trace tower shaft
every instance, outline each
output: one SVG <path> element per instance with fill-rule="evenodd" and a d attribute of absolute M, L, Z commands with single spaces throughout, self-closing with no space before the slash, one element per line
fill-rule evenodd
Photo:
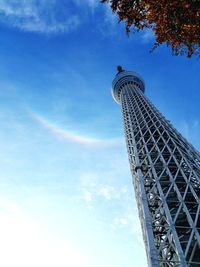
<path fill-rule="evenodd" d="M 196 267 L 200 266 L 200 165 L 200 154 L 193 146 L 189 144 L 152 104 L 144 95 L 144 82 L 138 75 L 132 72 L 120 71 L 113 82 L 113 97 L 121 106 L 123 115 L 123 119 L 127 148 L 139 214 L 148 261 L 148 265 L 154 267 L 166 267 L 170 266 L 177 267 Z"/>

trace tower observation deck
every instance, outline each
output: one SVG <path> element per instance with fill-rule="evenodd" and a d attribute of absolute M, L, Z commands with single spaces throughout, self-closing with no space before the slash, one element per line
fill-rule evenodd
<path fill-rule="evenodd" d="M 143 79 L 137 74 L 131 71 L 125 71 L 120 67 L 118 67 L 118 72 L 112 84 L 112 95 L 114 99 L 122 108 L 123 120 L 128 154 L 137 204 L 147 256 L 148 267 L 200 267 L 200 153 L 190 144 L 186 140 L 155 107 L 144 95 L 145 87 Z"/>

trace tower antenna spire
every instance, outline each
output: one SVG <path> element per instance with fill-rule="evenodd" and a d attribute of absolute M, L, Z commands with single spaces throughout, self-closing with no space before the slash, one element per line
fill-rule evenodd
<path fill-rule="evenodd" d="M 123 72 L 124 71 L 121 65 L 120 65 L 116 67 L 118 68 L 117 69 L 118 73 Z"/>

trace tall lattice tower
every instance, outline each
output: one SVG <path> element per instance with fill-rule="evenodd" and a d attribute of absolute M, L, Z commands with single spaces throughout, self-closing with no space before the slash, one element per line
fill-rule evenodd
<path fill-rule="evenodd" d="M 200 155 L 198 151 L 183 138 L 179 132 L 163 116 L 144 95 L 145 86 L 142 78 L 134 72 L 121 70 L 123 69 L 118 66 L 118 72 L 112 84 L 112 94 L 114 99 L 122 108 L 124 127 L 128 153 L 135 192 L 146 250 L 148 261 L 148 265 L 154 267 L 166 267 L 170 266 L 177 267 L 196 267 L 200 266 L 200 161 Z"/>

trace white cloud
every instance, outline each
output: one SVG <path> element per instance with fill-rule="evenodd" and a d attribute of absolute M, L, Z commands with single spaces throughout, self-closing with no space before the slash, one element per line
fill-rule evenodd
<path fill-rule="evenodd" d="M 89 191 L 85 192 L 84 198 L 86 202 L 91 202 L 92 200 L 92 196 L 91 192 L 87 192 Z"/>
<path fill-rule="evenodd" d="M 130 235 L 131 234 L 138 244 L 143 247 L 142 233 L 141 230 L 136 202 L 134 195 L 133 189 L 127 184 L 123 184 L 115 182 L 114 186 L 108 183 L 100 181 L 104 178 L 89 174 L 84 177 L 81 190 L 82 192 L 82 196 L 81 200 L 84 200 L 87 208 L 89 203 L 96 212 L 98 211 L 104 219 L 105 206 L 101 207 L 101 204 L 104 200 L 106 203 L 107 209 L 110 210 L 109 215 L 106 216 L 106 221 L 105 223 L 109 225 L 113 232 L 127 231 Z M 108 180 L 110 179 L 104 174 L 101 175 Z"/>
<path fill-rule="evenodd" d="M 97 195 L 105 199 L 106 200 L 118 200 L 122 199 L 125 200 L 127 195 L 129 195 L 130 192 L 128 192 L 128 187 L 125 185 L 121 187 L 116 187 L 108 185 L 100 185 L 97 189 Z"/>
<path fill-rule="evenodd" d="M 98 195 L 102 197 L 106 200 L 111 200 L 116 199 L 120 197 L 120 195 L 117 191 L 113 186 L 106 185 L 101 187 L 100 187 L 98 191 Z"/>
<path fill-rule="evenodd" d="M 113 219 L 111 224 L 111 228 L 115 231 L 115 230 L 118 231 L 121 229 L 127 229 L 131 235 L 133 235 L 137 242 L 143 246 L 142 233 L 141 225 L 139 219 L 138 212 L 135 202 L 132 206 L 126 202 L 125 204 L 124 202 L 124 208 L 122 212 L 117 214 Z"/>
<path fill-rule="evenodd" d="M 1 22 L 20 29 L 26 31 L 45 33 L 68 32 L 75 29 L 79 24 L 79 18 L 77 14 L 71 14 L 68 10 L 66 4 L 63 8 L 62 5 L 59 6 L 57 1 L 53 0 L 40 0 L 38 5 L 38 0 L 0 0 L 0 22 Z"/>
<path fill-rule="evenodd" d="M 81 190 L 83 194 L 83 199 L 87 202 L 93 202 L 99 198 L 100 198 L 107 201 L 113 201 L 120 200 L 125 201 L 126 197 L 129 193 L 128 191 L 128 187 L 125 185 L 121 187 L 117 186 L 117 187 L 111 185 L 99 183 L 93 183 L 90 181 L 88 181 L 83 184 Z M 94 176 L 92 179 L 96 176 L 94 174 Z"/>
<path fill-rule="evenodd" d="M 128 222 L 127 218 L 121 217 L 116 217 L 115 219 L 114 217 L 113 224 L 114 229 L 117 225 L 117 227 L 125 225 L 128 225 L 129 224 L 129 220 Z"/>

